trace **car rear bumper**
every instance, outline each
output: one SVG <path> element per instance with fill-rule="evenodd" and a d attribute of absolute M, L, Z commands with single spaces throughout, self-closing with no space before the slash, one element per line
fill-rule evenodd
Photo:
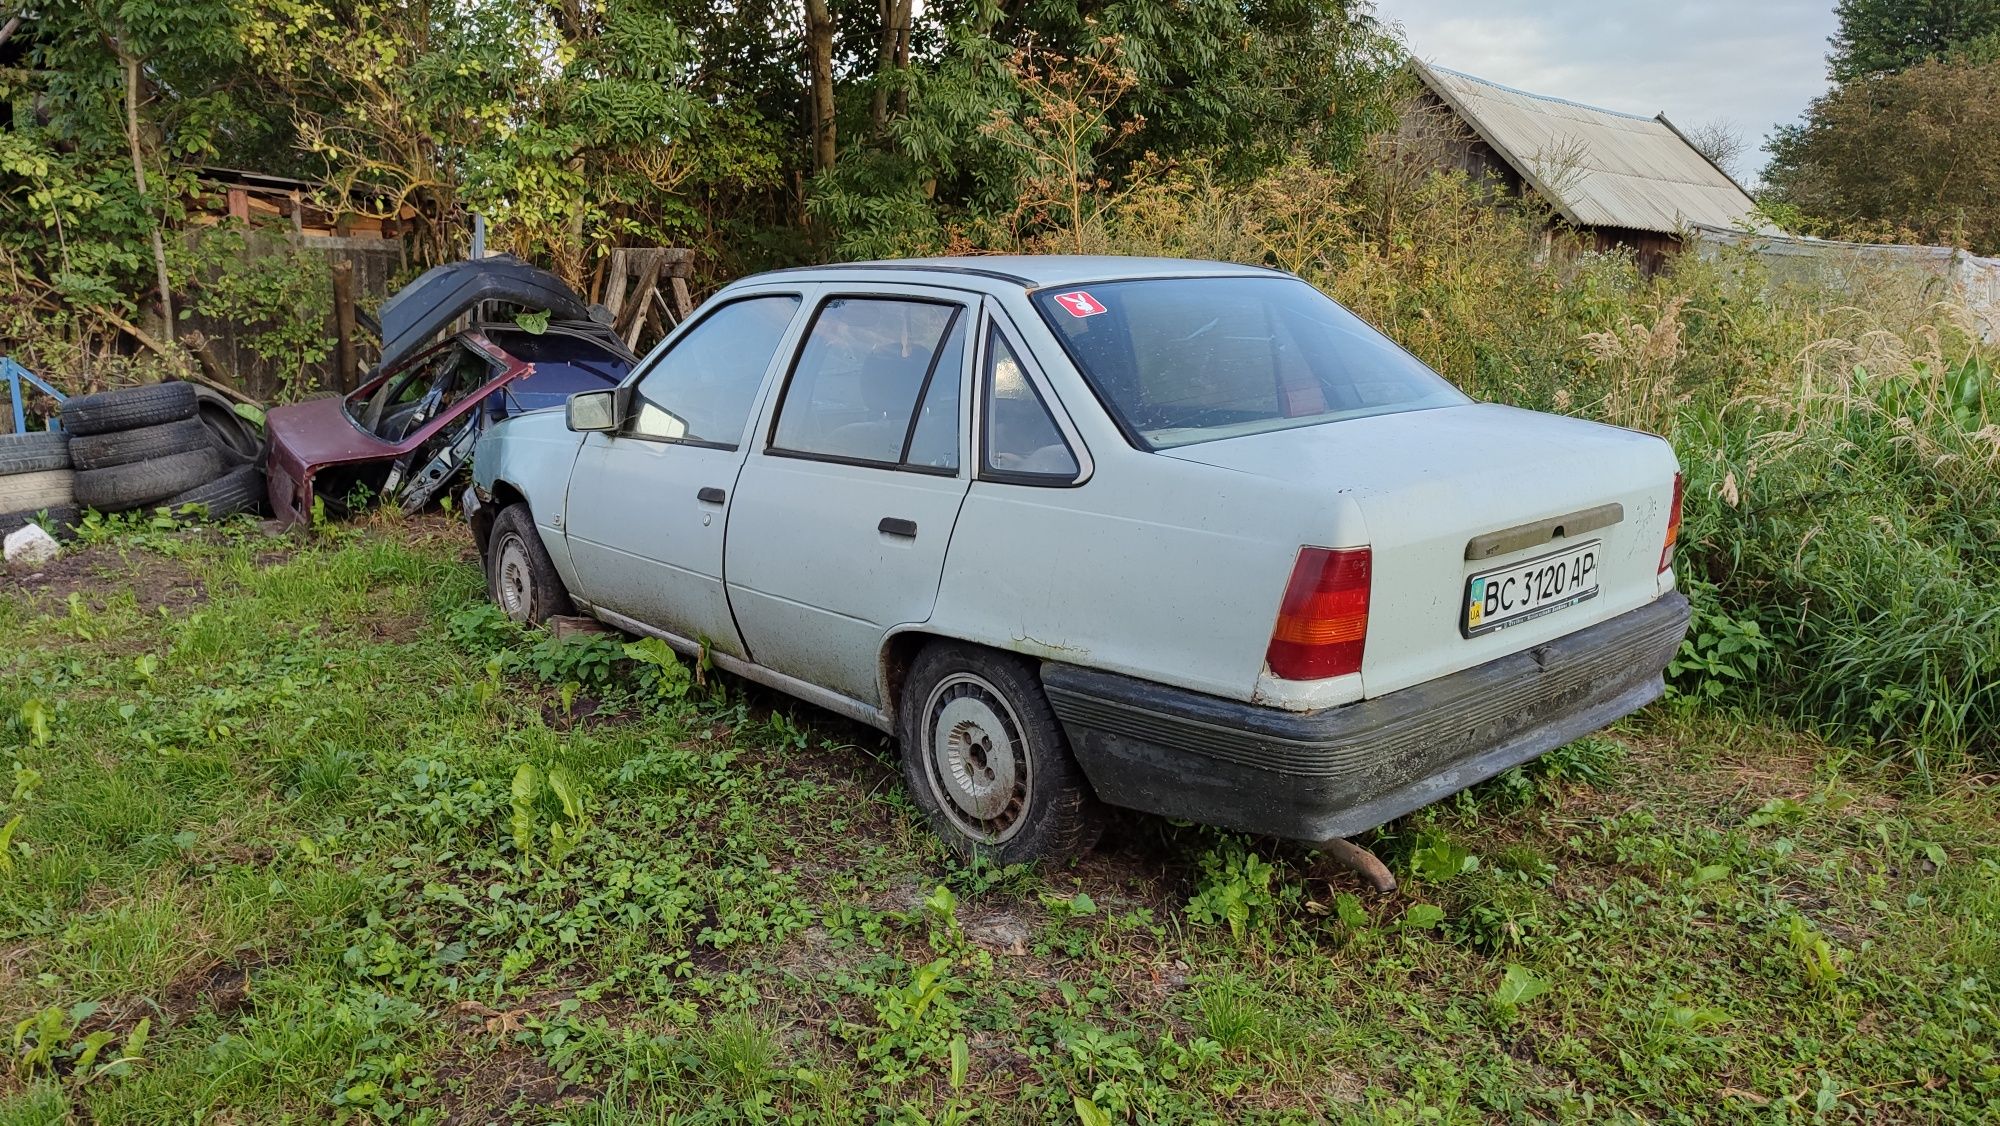
<path fill-rule="evenodd" d="M 1232 701 L 1072 665 L 1044 663 L 1041 678 L 1078 761 L 1100 797 L 1111 804 L 1248 832 L 1311 841 L 1351 836 L 1452 794 L 1613 722 L 1663 694 L 1663 670 L 1686 633 L 1691 612 L 1685 596 L 1672 592 L 1646 606 L 1536 647 L 1443 678 L 1343 707 L 1297 713 Z"/>

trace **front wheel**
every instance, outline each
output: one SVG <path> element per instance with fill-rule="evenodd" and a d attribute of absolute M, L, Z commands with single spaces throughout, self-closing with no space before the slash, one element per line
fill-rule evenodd
<path fill-rule="evenodd" d="M 504 509 L 495 521 L 488 558 L 488 583 L 490 599 L 513 621 L 528 625 L 540 624 L 553 616 L 574 614 L 574 608 L 537 531 L 527 504 L 517 503 Z"/>
<path fill-rule="evenodd" d="M 1069 752 L 1063 733 L 1030 666 L 1012 656 L 961 643 L 936 643 L 920 652 L 902 687 L 899 726 L 905 783 L 939 837 L 963 859 L 978 855 L 1001 864 L 1074 858 L 1095 844 L 1102 825 L 1095 796 Z"/>

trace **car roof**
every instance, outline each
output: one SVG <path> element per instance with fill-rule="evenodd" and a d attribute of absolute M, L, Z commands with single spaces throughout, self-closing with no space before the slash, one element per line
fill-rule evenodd
<path fill-rule="evenodd" d="M 1290 276 L 1270 268 L 1204 260 L 1106 255 L 985 255 L 902 259 L 832 264 L 772 271 L 784 275 L 808 273 L 844 277 L 856 274 L 909 273 L 934 273 L 979 277 L 1032 290 L 1055 286 L 1166 277 Z"/>

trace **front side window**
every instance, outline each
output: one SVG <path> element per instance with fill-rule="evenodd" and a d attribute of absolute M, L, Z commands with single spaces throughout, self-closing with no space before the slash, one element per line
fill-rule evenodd
<path fill-rule="evenodd" d="M 982 384 L 984 399 L 984 439 L 982 443 L 982 472 L 988 477 L 1025 483 L 1068 483 L 1078 475 L 1079 465 L 1050 412 L 1005 336 L 996 328 L 990 329 Z"/>
<path fill-rule="evenodd" d="M 785 331 L 801 302 L 797 295 L 755 296 L 728 303 L 693 326 L 634 386 L 627 433 L 631 436 L 735 448 L 741 437 L 765 375 Z"/>
<path fill-rule="evenodd" d="M 959 383 L 962 376 L 965 330 L 959 305 L 891 298 L 837 297 L 823 304 L 805 341 L 779 409 L 771 444 L 772 452 L 944 471 L 957 469 Z"/>
<path fill-rule="evenodd" d="M 1039 293 L 1033 298 L 1041 314 L 1106 406 L 1144 447 L 1158 449 L 1370 415 L 1461 405 L 1472 401 L 1408 353 L 1314 288 L 1292 277 L 1238 277 L 1118 281 Z"/>

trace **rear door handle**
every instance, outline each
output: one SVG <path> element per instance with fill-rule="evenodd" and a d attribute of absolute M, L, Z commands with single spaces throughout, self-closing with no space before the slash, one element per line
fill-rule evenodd
<path fill-rule="evenodd" d="M 726 493 L 722 488 L 712 487 L 702 487 L 698 492 L 698 500 L 705 503 L 718 504 L 724 503 L 726 499 Z"/>
<path fill-rule="evenodd" d="M 917 525 L 913 520 L 891 517 L 885 517 L 878 523 L 878 531 L 884 534 L 905 538 L 914 538 L 917 534 Z"/>

